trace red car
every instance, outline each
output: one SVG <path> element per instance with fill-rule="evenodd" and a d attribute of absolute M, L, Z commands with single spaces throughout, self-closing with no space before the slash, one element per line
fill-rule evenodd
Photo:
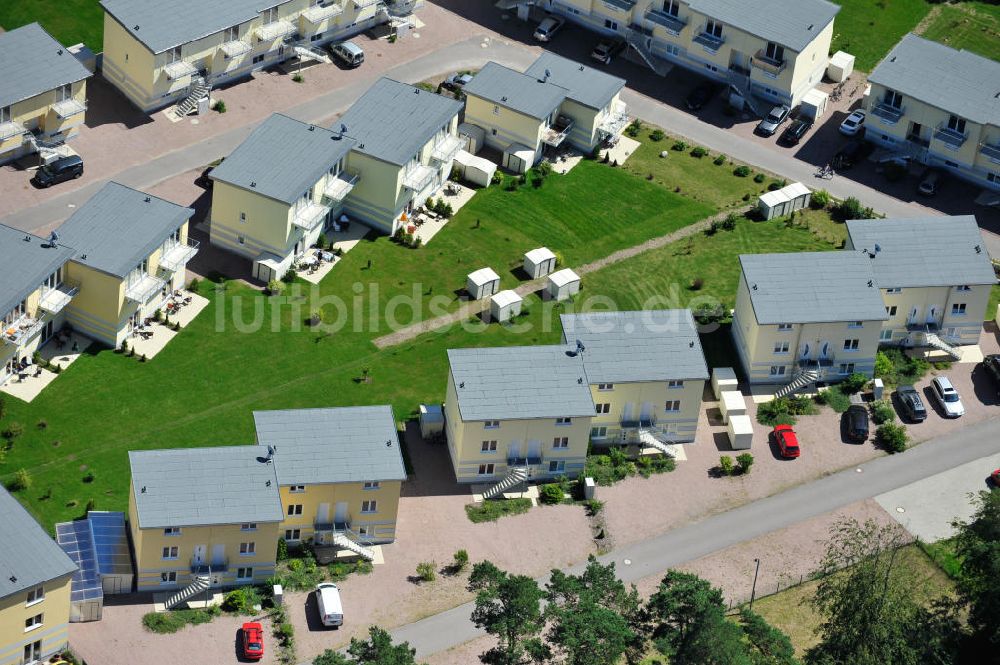
<path fill-rule="evenodd" d="M 992 472 L 990 479 L 992 482 L 994 488 L 1000 489 L 1000 467 Z"/>
<path fill-rule="evenodd" d="M 774 427 L 773 434 L 778 445 L 782 457 L 789 458 L 796 458 L 800 456 L 800 449 L 797 437 L 791 426 L 786 424 L 779 424 Z"/>
<path fill-rule="evenodd" d="M 260 660 L 264 654 L 263 631 L 261 624 L 256 622 L 244 623 L 242 627 L 243 641 L 243 654 L 246 660 Z"/>

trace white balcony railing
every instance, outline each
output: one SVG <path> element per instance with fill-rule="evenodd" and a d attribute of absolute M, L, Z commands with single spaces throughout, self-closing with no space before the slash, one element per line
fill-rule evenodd
<path fill-rule="evenodd" d="M 934 133 L 934 138 L 946 144 L 947 147 L 954 150 L 959 150 L 968 138 L 967 132 L 961 132 L 953 128 L 949 127 L 944 123 L 940 123 Z"/>
<path fill-rule="evenodd" d="M 404 173 L 402 181 L 403 186 L 415 192 L 420 192 L 430 184 L 437 174 L 437 170 L 429 166 L 422 164 L 412 168 Z"/>
<path fill-rule="evenodd" d="M 256 34 L 261 41 L 268 42 L 291 35 L 296 32 L 295 26 L 289 21 L 282 19 L 265 24 L 257 29 Z"/>
<path fill-rule="evenodd" d="M 564 116 L 559 116 L 555 124 L 544 128 L 542 136 L 542 141 L 547 145 L 554 147 L 559 147 L 571 131 L 574 125 L 572 120 Z"/>
<path fill-rule="evenodd" d="M 359 179 L 359 174 L 348 172 L 341 172 L 335 178 L 331 178 L 327 184 L 323 192 L 324 197 L 337 202 L 343 201 L 346 197 L 353 189 Z"/>
<path fill-rule="evenodd" d="M 38 319 L 24 315 L 12 323 L 3 327 L 1 338 L 7 343 L 19 347 L 23 345 L 34 337 L 42 329 L 43 323 L 40 319 Z"/>
<path fill-rule="evenodd" d="M 884 102 L 876 102 L 871 109 L 872 114 L 889 124 L 896 124 L 905 114 L 905 108 L 901 107 L 897 107 Z"/>
<path fill-rule="evenodd" d="M 189 62 L 182 60 L 179 60 L 166 64 L 163 69 L 169 80 L 177 80 L 196 73 L 198 69 Z"/>
<path fill-rule="evenodd" d="M 82 113 L 86 111 L 87 107 L 86 103 L 72 98 L 55 103 L 51 108 L 60 119 L 66 119 Z"/>
<path fill-rule="evenodd" d="M 627 107 L 624 102 L 618 102 L 604 117 L 597 125 L 598 132 L 608 137 L 613 137 L 621 133 L 628 124 Z"/>
<path fill-rule="evenodd" d="M 465 143 L 463 139 L 455 135 L 448 134 L 433 146 L 431 158 L 442 164 L 452 160 Z"/>
<path fill-rule="evenodd" d="M 0 141 L 3 141 L 15 136 L 27 133 L 26 128 L 20 123 L 12 121 L 8 121 L 6 122 L 0 123 Z"/>
<path fill-rule="evenodd" d="M 53 315 L 58 313 L 64 309 L 78 292 L 80 288 L 79 283 L 70 281 L 64 281 L 55 288 L 43 287 L 42 295 L 38 306 L 43 310 Z"/>
<path fill-rule="evenodd" d="M 982 142 L 979 147 L 979 151 L 993 162 L 1000 163 L 1000 143 L 995 144 L 991 144 L 987 142 Z"/>
<path fill-rule="evenodd" d="M 252 46 L 247 42 L 241 39 L 228 41 L 220 45 L 220 49 L 224 54 L 226 58 L 232 58 L 240 56 L 249 52 L 252 50 Z"/>
<path fill-rule="evenodd" d="M 160 263 L 160 267 L 169 272 L 176 272 L 182 269 L 198 252 L 199 242 L 190 239 L 185 242 L 177 242 L 165 248 L 161 256 Z"/>
<path fill-rule="evenodd" d="M 717 36 L 706 31 L 707 26 L 703 26 L 701 30 L 694 38 L 693 42 L 702 46 L 713 53 L 718 51 L 725 42 L 725 36 L 723 35 Z"/>
<path fill-rule="evenodd" d="M 679 35 L 688 22 L 679 17 L 657 9 L 649 9 L 644 16 L 646 20 L 661 26 L 673 35 Z"/>
<path fill-rule="evenodd" d="M 125 296 L 129 300 L 141 304 L 148 302 L 153 296 L 164 288 L 166 281 L 145 273 L 140 277 L 132 280 L 126 285 Z"/>
<path fill-rule="evenodd" d="M 354 5 L 359 9 L 363 9 L 369 7 L 380 4 L 383 0 L 353 0 Z"/>
<path fill-rule="evenodd" d="M 314 25 L 337 16 L 343 12 L 342 6 L 335 2 L 331 1 L 330 4 L 321 4 L 312 6 L 302 12 L 301 16 Z"/>
<path fill-rule="evenodd" d="M 751 65 L 773 76 L 780 76 L 787 66 L 787 60 L 777 60 L 767 55 L 766 50 L 762 49 L 755 54 Z"/>
<path fill-rule="evenodd" d="M 296 226 L 308 232 L 313 230 L 320 224 L 321 224 L 331 208 L 331 204 L 313 202 L 298 209 L 292 219 L 292 223 Z"/>

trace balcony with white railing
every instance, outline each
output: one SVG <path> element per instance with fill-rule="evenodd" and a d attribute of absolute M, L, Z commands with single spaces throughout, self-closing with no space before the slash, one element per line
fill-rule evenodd
<path fill-rule="evenodd" d="M 342 6 L 338 3 L 331 0 L 330 4 L 320 4 L 312 6 L 303 11 L 301 15 L 305 20 L 314 25 L 335 17 L 343 12 Z"/>
<path fill-rule="evenodd" d="M 573 120 L 565 116 L 559 116 L 554 124 L 543 129 L 542 138 L 543 143 L 552 147 L 559 147 L 572 130 L 574 124 Z"/>
<path fill-rule="evenodd" d="M 757 68 L 768 74 L 776 77 L 781 75 L 787 66 L 787 60 L 777 60 L 767 55 L 765 49 L 760 49 L 755 55 L 752 61 L 752 66 Z"/>
<path fill-rule="evenodd" d="M 42 320 L 32 317 L 23 314 L 20 318 L 8 325 L 4 325 L 0 336 L 6 344 L 10 344 L 16 347 L 20 347 L 32 339 L 41 329 L 44 325 Z"/>
<path fill-rule="evenodd" d="M 141 304 L 148 302 L 154 295 L 162 290 L 166 284 L 165 280 L 153 276 L 143 272 L 141 276 L 132 279 L 126 284 L 125 295 L 126 299 Z"/>
<path fill-rule="evenodd" d="M 296 32 L 295 26 L 287 20 L 283 19 L 280 19 L 267 23 L 257 28 L 256 33 L 257 37 L 262 41 L 269 42 L 286 37 Z"/>
<path fill-rule="evenodd" d="M 597 128 L 598 132 L 610 137 L 617 136 L 628 124 L 627 108 L 625 102 L 618 102 L 601 120 L 598 124 Z"/>
<path fill-rule="evenodd" d="M 959 131 L 953 128 L 948 127 L 945 123 L 940 123 L 933 135 L 935 139 L 945 144 L 948 149 L 955 150 L 961 149 L 968 137 L 968 133 Z"/>
<path fill-rule="evenodd" d="M 872 105 L 871 113 L 887 124 L 896 124 L 905 114 L 905 108 L 891 105 L 882 101 L 879 101 Z"/>
<path fill-rule="evenodd" d="M 171 272 L 176 272 L 180 270 L 197 254 L 199 246 L 198 242 L 190 239 L 185 242 L 176 242 L 165 247 L 160 259 L 160 267 L 165 270 Z"/>
<path fill-rule="evenodd" d="M 443 164 L 453 159 L 457 153 L 461 150 L 465 142 L 459 136 L 448 134 L 433 146 L 431 157 L 436 161 Z"/>
<path fill-rule="evenodd" d="M 27 133 L 27 129 L 20 123 L 12 121 L 9 121 L 0 123 L 0 141 L 4 141 L 15 136 Z"/>
<path fill-rule="evenodd" d="M 1000 163 L 1000 143 L 981 142 L 979 146 L 979 152 L 995 163 Z"/>
<path fill-rule="evenodd" d="M 687 25 L 687 21 L 677 16 L 675 16 L 661 10 L 653 9 L 649 9 L 644 16 L 646 20 L 663 27 L 669 32 L 675 35 L 679 35 L 683 28 Z"/>
<path fill-rule="evenodd" d="M 179 60 L 169 63 L 164 66 L 163 70 L 169 80 L 178 80 L 187 76 L 193 75 L 197 72 L 197 68 L 192 64 L 183 60 Z"/>
<path fill-rule="evenodd" d="M 58 313 L 64 309 L 71 301 L 74 296 L 79 292 L 80 287 L 79 283 L 71 281 L 64 281 L 54 288 L 47 287 L 43 287 L 41 298 L 38 306 L 43 310 L 53 315 Z"/>
<path fill-rule="evenodd" d="M 322 202 L 312 202 L 299 208 L 292 217 L 292 224 L 308 232 L 313 230 L 322 223 L 331 208 L 330 204 Z"/>
<path fill-rule="evenodd" d="M 362 9 L 380 4 L 381 4 L 382 0 L 353 0 L 354 5 L 359 9 Z"/>
<path fill-rule="evenodd" d="M 331 200 L 337 202 L 343 201 L 352 190 L 358 181 L 360 176 L 356 173 L 342 171 L 334 178 L 330 178 L 323 192 L 323 197 Z"/>
<path fill-rule="evenodd" d="M 420 164 L 410 169 L 404 173 L 402 180 L 403 186 L 415 192 L 420 192 L 430 184 L 437 175 L 437 170 L 429 166 Z"/>
<path fill-rule="evenodd" d="M 219 48 L 227 59 L 238 57 L 252 51 L 252 45 L 242 39 L 236 39 L 222 43 Z"/>
<path fill-rule="evenodd" d="M 700 45 L 710 52 L 717 52 L 725 42 L 725 36 L 723 35 L 717 36 L 706 31 L 707 26 L 703 26 L 699 33 L 694 37 L 693 42 Z"/>
<path fill-rule="evenodd" d="M 56 103 L 51 107 L 53 112 L 61 119 L 66 119 L 85 112 L 87 110 L 87 106 L 85 102 L 71 98 Z"/>

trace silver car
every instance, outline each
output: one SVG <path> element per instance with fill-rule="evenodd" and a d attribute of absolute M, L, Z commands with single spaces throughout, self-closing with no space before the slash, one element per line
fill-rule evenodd
<path fill-rule="evenodd" d="M 931 391 L 947 417 L 956 418 L 961 417 L 965 412 L 964 407 L 961 401 L 959 394 L 947 377 L 935 377 L 931 383 Z"/>
<path fill-rule="evenodd" d="M 765 118 L 760 121 L 754 130 L 756 134 L 763 136 L 772 136 L 782 124 L 788 119 L 790 112 L 790 108 L 786 105 L 782 104 L 774 107 Z"/>

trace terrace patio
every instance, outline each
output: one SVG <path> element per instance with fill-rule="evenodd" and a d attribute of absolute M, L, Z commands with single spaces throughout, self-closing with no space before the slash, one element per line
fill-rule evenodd
<path fill-rule="evenodd" d="M 129 347 L 134 351 L 135 355 L 144 356 L 148 359 L 155 357 L 178 333 L 167 325 L 177 323 L 183 329 L 204 309 L 208 306 L 209 300 L 202 296 L 186 291 L 181 291 L 179 296 L 174 296 L 169 299 L 163 310 L 165 319 L 159 322 L 153 321 L 148 325 L 133 331 L 128 340 Z M 190 297 L 190 302 L 168 309 L 171 303 L 182 303 Z"/>
<path fill-rule="evenodd" d="M 23 372 L 13 374 L 0 384 L 0 391 L 28 403 L 32 402 L 59 374 L 40 366 L 31 365 Z M 89 338 L 77 333 L 70 333 L 65 339 L 57 335 L 40 349 L 39 353 L 42 360 L 60 367 L 60 372 L 66 370 L 93 343 Z"/>

